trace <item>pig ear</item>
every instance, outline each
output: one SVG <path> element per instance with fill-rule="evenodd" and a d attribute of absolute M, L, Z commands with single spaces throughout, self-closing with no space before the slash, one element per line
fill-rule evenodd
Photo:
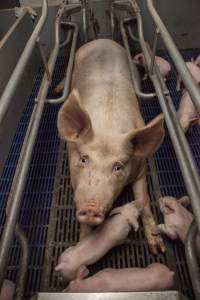
<path fill-rule="evenodd" d="M 163 114 L 161 114 L 155 118 L 143 128 L 138 130 L 131 134 L 129 134 L 129 145 L 131 141 L 131 144 L 133 151 L 134 156 L 145 158 L 150 157 L 159 147 L 164 137 L 164 124 L 163 126 L 164 119 Z"/>
<path fill-rule="evenodd" d="M 81 107 L 80 102 L 80 98 L 79 94 L 77 90 L 72 90 L 68 98 L 59 111 L 58 116 L 57 125 L 59 133 L 62 139 L 69 141 L 77 141 L 84 137 L 84 138 L 87 137 L 91 136 L 92 131 L 91 122 L 88 113 Z"/>

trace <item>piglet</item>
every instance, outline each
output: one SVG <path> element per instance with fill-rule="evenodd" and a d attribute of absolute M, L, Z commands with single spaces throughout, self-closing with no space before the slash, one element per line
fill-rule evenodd
<path fill-rule="evenodd" d="M 58 263 L 55 269 L 63 278 L 67 280 L 71 280 L 75 278 L 77 274 L 78 269 L 83 265 L 87 266 L 96 262 L 103 256 L 112 248 L 117 245 L 121 244 L 125 240 L 128 235 L 132 226 L 137 232 L 139 226 L 137 220 L 139 216 L 140 206 L 137 201 L 133 201 L 118 208 L 116 208 L 111 211 L 110 216 L 103 224 L 93 231 L 86 237 L 80 241 L 77 245 L 69 248 L 64 251 L 59 258 Z"/>
<path fill-rule="evenodd" d="M 168 61 L 159 56 L 155 56 L 155 62 L 157 65 L 163 78 L 166 80 L 166 78 L 170 72 L 171 71 L 171 67 Z M 144 67 L 146 73 L 143 79 L 146 79 L 147 77 L 147 68 L 145 60 L 144 55 L 143 53 L 138 53 L 140 54 L 135 55 L 134 59 L 133 59 L 135 63 Z"/>
<path fill-rule="evenodd" d="M 177 116 L 182 128 L 184 132 L 187 132 L 191 124 L 200 124 L 200 117 L 195 107 L 187 90 L 184 89 L 183 92 L 182 97 L 180 101 L 179 107 L 177 112 Z"/>
<path fill-rule="evenodd" d="M 14 298 L 15 289 L 15 285 L 12 281 L 5 279 L 3 282 L 2 288 L 0 292 L 0 300 L 13 300 Z"/>
<path fill-rule="evenodd" d="M 185 63 L 191 74 L 194 80 L 197 84 L 200 84 L 200 67 L 199 69 L 200 61 L 200 57 L 196 57 L 198 58 L 196 60 L 192 60 Z M 181 78 L 179 75 L 177 78 L 177 91 L 181 90 L 181 85 L 183 85 L 181 79 Z"/>
<path fill-rule="evenodd" d="M 70 282 L 69 286 L 63 291 L 70 292 L 131 292 L 135 291 L 139 292 L 150 291 L 158 291 L 170 289 L 174 286 L 174 272 L 170 271 L 166 266 L 158 263 L 154 263 L 145 268 L 135 268 L 113 269 L 109 268 L 101 271 L 92 276 L 85 279 L 83 278 L 88 275 L 88 271 L 83 267 L 79 270 L 77 279 Z"/>
<path fill-rule="evenodd" d="M 165 234 L 169 237 L 174 240 L 178 238 L 182 240 L 184 243 L 189 228 L 193 220 L 193 215 L 183 207 L 189 204 L 189 197 L 185 196 L 179 199 L 169 196 L 165 196 L 167 197 L 160 198 L 159 201 L 160 209 L 163 214 L 164 218 L 164 224 L 159 224 L 158 227 L 159 231 Z"/>

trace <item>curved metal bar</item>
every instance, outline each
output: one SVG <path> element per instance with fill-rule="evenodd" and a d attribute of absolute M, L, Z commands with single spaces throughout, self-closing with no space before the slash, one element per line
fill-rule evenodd
<path fill-rule="evenodd" d="M 51 104 L 59 104 L 65 101 L 68 96 L 70 87 L 72 73 L 74 61 L 76 47 L 78 35 L 78 28 L 77 24 L 68 22 L 66 23 L 74 28 L 73 38 L 72 41 L 72 45 L 71 47 L 69 60 L 66 72 L 64 83 L 64 87 L 63 94 L 60 98 L 52 99 L 48 99 L 45 101 Z"/>
<path fill-rule="evenodd" d="M 129 64 L 130 71 L 131 75 L 132 83 L 133 83 L 136 95 L 141 98 L 148 99 L 156 97 L 156 94 L 154 93 L 148 93 L 150 94 L 142 93 L 140 90 L 140 79 L 138 71 L 136 66 L 131 56 L 130 50 L 128 44 L 128 40 L 124 26 L 125 22 L 126 23 L 133 19 L 128 18 L 124 20 L 121 20 L 120 23 L 120 28 L 124 45 L 125 48 L 127 53 Z"/>
<path fill-rule="evenodd" d="M 167 89 L 166 85 L 162 77 L 156 64 L 155 64 L 154 68 L 155 74 L 149 75 L 153 83 L 163 112 L 165 116 L 166 121 L 170 136 L 171 137 L 176 154 L 183 177 L 185 185 L 189 195 L 194 214 L 195 215 L 199 230 L 200 232 L 200 192 L 199 177 L 196 165 L 193 159 L 191 151 L 185 136 L 179 123 L 177 119 L 177 114 L 170 96 L 165 98 L 163 94 L 163 89 Z M 133 8 L 137 18 L 138 26 L 138 33 L 141 47 L 143 51 L 147 66 L 150 71 L 151 64 L 151 54 L 144 38 L 143 31 L 143 27 L 141 14 L 136 2 L 134 0 L 134 4 Z"/>
<path fill-rule="evenodd" d="M 153 0 L 146 0 L 147 6 L 152 17 L 156 25 L 159 29 L 160 30 L 160 34 L 171 57 L 183 81 L 185 86 L 188 91 L 195 106 L 198 112 L 200 113 L 200 90 L 197 84 L 193 79 L 191 74 L 186 66 L 185 62 L 181 56 L 173 40 L 161 19 L 156 10 L 153 4 Z"/>
<path fill-rule="evenodd" d="M 195 220 L 194 220 L 190 228 L 186 237 L 185 246 L 185 250 L 188 268 L 189 268 L 190 276 L 192 279 L 193 288 L 195 296 L 196 299 L 200 299 L 200 282 L 199 284 L 200 276 L 200 272 L 197 258 L 196 243 L 196 238 L 198 233 L 198 229 Z"/>
<path fill-rule="evenodd" d="M 38 103 L 34 107 L 34 108 L 28 128 L 22 148 L 14 178 L 11 189 L 9 201 L 10 201 L 10 205 L 1 239 L 0 250 L 0 287 L 1 287 L 4 277 L 8 262 L 8 256 L 11 244 L 14 236 L 14 232 L 16 225 L 21 205 L 22 196 L 24 191 L 25 186 L 30 163 L 35 142 L 39 128 L 45 102 L 46 97 L 48 92 L 49 82 L 45 72 L 38 95 Z M 55 43 L 48 62 L 48 67 L 51 75 L 53 72 L 56 60 L 58 55 L 59 49 L 59 31 L 61 18 L 63 13 L 64 13 L 64 9 L 59 10 L 55 22 Z"/>
<path fill-rule="evenodd" d="M 22 300 L 24 296 L 25 285 L 28 268 L 29 252 L 28 242 L 26 237 L 23 231 L 20 227 L 18 223 L 17 225 L 16 223 L 15 234 L 20 244 L 21 249 L 22 253 L 20 259 L 20 264 L 18 272 L 18 276 L 16 286 L 16 293 L 15 300 Z"/>
<path fill-rule="evenodd" d="M 68 45 L 70 42 L 72 34 L 72 32 L 70 29 L 67 33 L 67 35 L 66 40 L 61 43 L 60 44 L 60 48 L 62 48 Z"/>
<path fill-rule="evenodd" d="M 47 18 L 47 10 L 48 12 L 47 0 L 43 0 L 42 11 L 41 16 L 34 30 L 23 51 L 13 72 L 5 88 L 0 100 L 0 127 L 2 123 L 9 107 L 11 101 L 14 95 L 15 90 L 17 86 L 24 71 L 28 61 L 33 51 L 35 45 L 37 41 L 39 35 L 44 25 Z"/>

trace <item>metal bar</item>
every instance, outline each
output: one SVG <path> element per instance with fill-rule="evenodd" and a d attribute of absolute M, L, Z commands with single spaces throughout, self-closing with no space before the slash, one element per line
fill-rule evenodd
<path fill-rule="evenodd" d="M 60 98 L 54 99 L 48 99 L 45 101 L 51 104 L 58 104 L 64 102 L 68 96 L 70 87 L 72 73 L 74 61 L 75 55 L 76 46 L 77 42 L 78 34 L 78 28 L 77 24 L 73 23 L 67 22 L 68 25 L 74 27 L 74 31 L 72 40 L 72 44 L 70 52 L 70 55 L 65 77 L 63 94 Z"/>
<path fill-rule="evenodd" d="M 160 29 L 156 28 L 155 32 L 153 45 L 152 58 L 150 69 L 150 74 L 154 73 L 153 72 L 155 60 L 156 52 L 157 48 L 157 44 L 158 38 L 159 30 Z"/>
<path fill-rule="evenodd" d="M 114 18 L 114 8 L 113 3 L 111 3 L 110 10 L 110 15 L 111 29 L 111 34 L 112 40 L 114 37 L 114 29 L 115 25 Z"/>
<path fill-rule="evenodd" d="M 170 96 L 165 98 L 163 92 L 163 88 L 167 89 L 166 85 L 158 69 L 155 64 L 155 72 L 156 76 L 150 74 L 150 77 L 153 83 L 163 112 L 165 116 L 166 123 L 170 134 L 177 157 L 182 173 L 185 185 L 188 192 L 189 197 L 191 198 L 191 202 L 194 214 L 195 215 L 199 230 L 200 232 L 200 192 L 199 177 L 196 165 L 193 159 L 191 151 L 187 141 L 180 125 L 177 119 L 177 114 Z M 136 14 L 138 25 L 138 33 L 140 41 L 141 48 L 142 48 L 147 65 L 148 69 L 150 69 L 151 59 L 151 54 L 148 49 L 147 45 L 144 39 L 142 19 L 139 8 L 134 0 L 134 5 L 133 7 Z"/>
<path fill-rule="evenodd" d="M 83 20 L 83 30 L 84 38 L 84 42 L 87 43 L 88 39 L 87 24 L 87 5 L 86 1 L 88 0 L 82 0 L 82 12 L 83 16 L 82 14 Z"/>
<path fill-rule="evenodd" d="M 32 53 L 38 37 L 45 23 L 47 16 L 48 7 L 47 4 L 47 0 L 43 0 L 42 11 L 41 16 L 33 32 L 24 49 L 14 70 L 5 88 L 0 100 L 0 127 L 5 116 L 11 101 L 14 95 L 15 90 L 17 86 L 24 71 L 28 61 Z"/>
<path fill-rule="evenodd" d="M 64 39 L 66 40 L 61 43 L 60 44 L 60 48 L 62 48 L 68 45 L 70 42 L 72 35 L 72 31 L 70 30 L 68 30 L 66 39 Z"/>
<path fill-rule="evenodd" d="M 0 250 L 0 287 L 1 287 L 4 277 L 5 272 L 7 267 L 9 250 L 14 236 L 14 232 L 20 209 L 22 197 L 24 191 L 25 185 L 33 150 L 39 127 L 48 90 L 49 84 L 46 73 L 45 73 L 42 81 L 38 95 L 38 102 L 35 106 L 32 114 L 30 123 L 28 129 L 20 156 L 17 169 L 15 175 L 10 194 L 10 206 L 8 214 L 6 220 L 3 232 L 1 239 Z M 58 53 L 59 49 L 59 30 L 61 17 L 65 9 L 59 11 L 56 17 L 55 24 L 55 43 L 48 62 L 48 67 L 51 75 L 53 72 Z"/>
<path fill-rule="evenodd" d="M 194 220 L 190 228 L 186 237 L 185 246 L 185 250 L 187 261 L 188 266 L 190 274 L 190 275 L 192 279 L 193 288 L 195 296 L 196 299 L 200 299 L 200 283 L 199 285 L 200 272 L 197 258 L 196 239 L 198 232 L 197 226 L 195 220 Z"/>
<path fill-rule="evenodd" d="M 137 68 L 131 56 L 130 50 L 126 33 L 124 26 L 124 23 L 127 22 L 133 18 L 128 18 L 128 19 L 120 21 L 120 29 L 124 45 L 125 48 L 127 53 L 129 64 L 130 71 L 131 75 L 132 82 L 135 90 L 136 95 L 141 98 L 147 99 L 151 98 L 156 97 L 156 94 L 154 93 L 149 93 L 147 94 L 140 91 L 140 79 Z"/>
<path fill-rule="evenodd" d="M 22 253 L 20 259 L 18 274 L 18 276 L 16 286 L 16 293 L 15 300 L 20 300 L 24 299 L 24 294 L 26 278 L 28 269 L 29 251 L 28 242 L 26 237 L 24 233 L 20 227 L 19 224 L 17 224 L 15 230 L 15 234 L 20 244 L 21 249 Z"/>
<path fill-rule="evenodd" d="M 171 57 L 183 81 L 185 86 L 188 91 L 195 106 L 198 112 L 200 113 L 200 90 L 197 84 L 193 79 L 191 74 L 186 66 L 186 65 L 177 48 L 173 40 L 161 19 L 156 11 L 154 6 L 153 4 L 153 0 L 146 0 L 147 6 L 152 17 L 156 25 L 159 29 L 160 30 L 160 34 Z"/>
<path fill-rule="evenodd" d="M 50 73 L 48 67 L 47 61 L 42 47 L 38 36 L 37 42 L 39 49 L 42 59 L 43 63 L 45 67 L 45 69 L 47 76 L 48 80 L 51 81 L 51 78 Z"/>

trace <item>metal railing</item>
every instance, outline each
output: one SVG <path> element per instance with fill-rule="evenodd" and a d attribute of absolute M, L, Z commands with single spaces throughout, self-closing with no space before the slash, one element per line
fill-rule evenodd
<path fill-rule="evenodd" d="M 25 186 L 34 146 L 39 128 L 42 115 L 50 83 L 47 72 L 45 73 L 37 97 L 38 101 L 35 105 L 32 114 L 23 144 L 18 163 L 7 204 L 9 207 L 0 245 L 0 287 L 1 289 L 8 263 L 8 256 L 15 233 L 18 234 L 22 248 L 27 253 L 25 240 L 22 237 L 21 231 L 19 231 L 19 227 L 16 227 L 20 210 L 22 198 Z M 47 65 L 49 72 L 51 78 L 52 76 L 59 51 L 60 47 L 59 31 L 60 27 L 61 19 L 67 8 L 67 4 L 63 4 L 59 9 L 56 17 L 54 29 L 55 42 Z M 19 279 L 19 286 L 21 286 L 20 290 L 16 289 L 18 292 L 18 299 L 22 299 L 23 288 L 25 279 L 22 275 Z M 73 50 L 75 53 L 75 47 L 78 34 L 77 24 L 70 23 L 76 33 L 74 33 L 74 45 Z M 21 265 L 25 273 L 24 269 L 27 264 L 25 260 L 21 259 Z M 28 257 L 28 254 L 25 256 Z"/>
<path fill-rule="evenodd" d="M 30 57 L 32 53 L 39 36 L 40 33 L 44 25 L 47 18 L 48 7 L 47 4 L 47 0 L 43 0 L 42 5 L 42 10 L 41 15 L 38 22 L 25 47 L 12 74 L 5 88 L 0 100 L 0 128 L 4 119 L 8 109 L 16 88 L 22 76 Z"/>

